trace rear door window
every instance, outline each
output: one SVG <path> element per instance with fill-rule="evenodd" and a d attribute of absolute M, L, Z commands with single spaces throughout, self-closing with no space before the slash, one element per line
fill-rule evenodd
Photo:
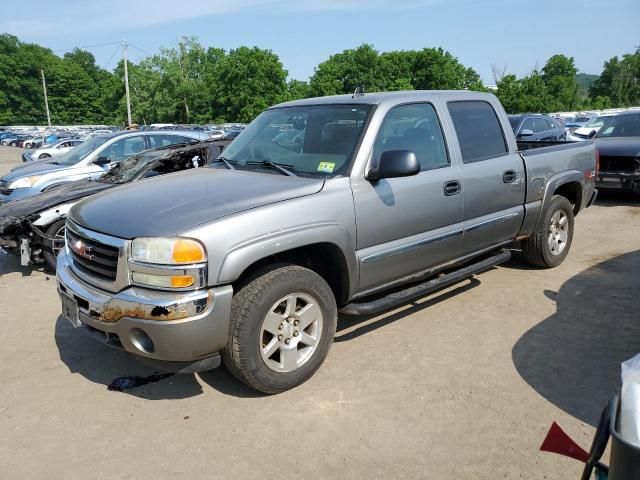
<path fill-rule="evenodd" d="M 155 134 L 148 136 L 150 144 L 150 148 L 156 148 L 171 145 L 183 143 L 192 143 L 197 141 L 193 139 L 182 135 L 164 134 Z"/>
<path fill-rule="evenodd" d="M 508 151 L 503 131 L 493 107 L 486 101 L 456 101 L 448 103 L 448 107 L 454 126 L 459 143 L 464 163 L 471 163 L 505 155 Z"/>
<path fill-rule="evenodd" d="M 132 155 L 145 150 L 145 142 L 143 136 L 134 136 L 132 137 L 122 138 L 105 148 L 99 155 L 101 157 L 106 157 L 110 158 L 112 162 L 117 162 L 125 159 Z"/>
<path fill-rule="evenodd" d="M 541 133 L 550 130 L 549 125 L 545 119 L 541 117 L 536 117 L 534 120 L 535 129 L 534 130 L 535 133 Z"/>

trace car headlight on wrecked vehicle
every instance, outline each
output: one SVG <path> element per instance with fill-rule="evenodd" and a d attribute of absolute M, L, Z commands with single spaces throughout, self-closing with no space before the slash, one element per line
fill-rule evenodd
<path fill-rule="evenodd" d="M 129 265 L 131 272 L 131 278 L 134 284 L 147 286 L 162 289 L 182 289 L 199 288 L 205 286 L 206 280 L 206 252 L 204 246 L 196 240 L 183 238 L 142 237 L 133 240 Z"/>
<path fill-rule="evenodd" d="M 41 176 L 30 176 L 28 177 L 24 177 L 14 181 L 9 185 L 8 189 L 27 188 L 32 187 L 38 180 Z"/>

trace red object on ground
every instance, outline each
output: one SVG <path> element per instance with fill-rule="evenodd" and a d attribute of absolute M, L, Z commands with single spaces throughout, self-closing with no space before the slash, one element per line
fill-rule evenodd
<path fill-rule="evenodd" d="M 584 463 L 588 461 L 589 457 L 589 453 L 583 449 L 572 440 L 561 428 L 556 422 L 553 422 L 542 445 L 541 444 L 540 450 L 559 454 L 576 459 Z"/>

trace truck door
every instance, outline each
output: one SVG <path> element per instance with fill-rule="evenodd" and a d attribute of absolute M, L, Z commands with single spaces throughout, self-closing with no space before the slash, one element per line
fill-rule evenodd
<path fill-rule="evenodd" d="M 462 161 L 462 179 L 464 194 L 464 232 L 462 246 L 462 254 L 470 254 L 513 239 L 519 230 L 524 215 L 525 173 L 523 161 L 517 152 L 509 152 L 503 128 L 492 105 L 485 101 L 449 101 L 448 108 L 458 139 Z"/>
<path fill-rule="evenodd" d="M 377 181 L 360 180 L 352 184 L 356 212 L 358 257 L 360 262 L 360 292 L 365 291 L 435 266 L 457 256 L 461 247 L 463 212 L 463 199 L 459 167 L 451 165 L 440 122 L 435 109 L 431 103 L 413 103 L 396 106 L 385 115 L 371 154 L 370 163 L 375 165 L 384 151 L 395 150 L 409 150 L 414 152 L 421 166 L 421 172 L 415 176 L 384 179 Z"/>

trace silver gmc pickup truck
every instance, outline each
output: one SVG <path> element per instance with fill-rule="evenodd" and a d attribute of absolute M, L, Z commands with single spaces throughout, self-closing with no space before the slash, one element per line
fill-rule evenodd
<path fill-rule="evenodd" d="M 338 312 L 367 315 L 383 311 L 469 277 L 509 259 L 508 246 L 518 242 L 528 263 L 541 267 L 557 267 L 570 252 L 575 215 L 595 201 L 596 153 L 592 142 L 560 143 L 539 148 L 534 144 L 517 144 L 502 106 L 492 94 L 461 91 L 414 91 L 337 96 L 288 102 L 265 110 L 209 167 L 126 185 L 98 194 L 74 206 L 68 215 L 65 250 L 58 256 L 57 281 L 64 318 L 100 340 L 159 368 L 181 372 L 203 371 L 219 366 L 222 360 L 235 376 L 256 390 L 273 394 L 299 385 L 312 376 L 326 358 L 335 334 Z"/>

